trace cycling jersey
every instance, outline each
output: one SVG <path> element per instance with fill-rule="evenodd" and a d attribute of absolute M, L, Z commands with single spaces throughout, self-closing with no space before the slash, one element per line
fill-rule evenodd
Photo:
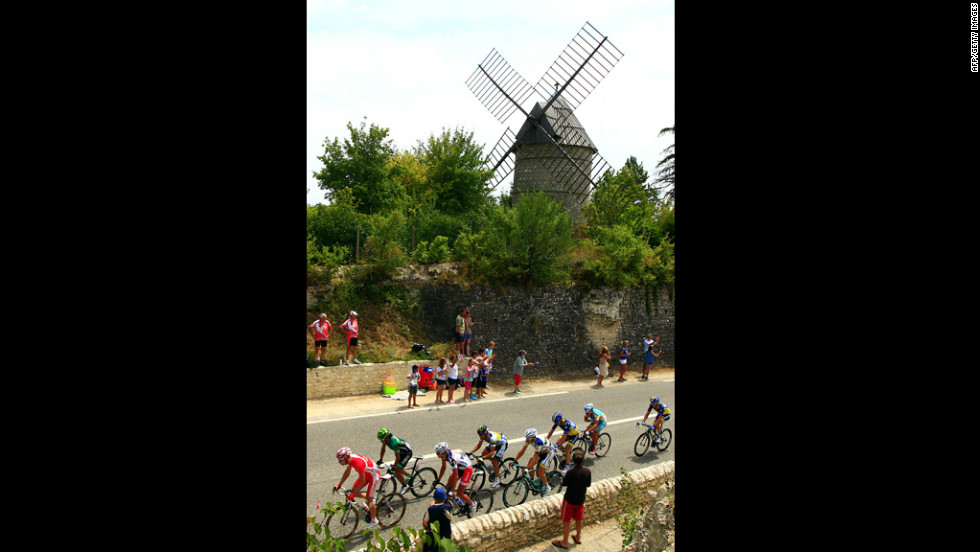
<path fill-rule="evenodd" d="M 590 422 L 598 420 L 600 423 L 606 421 L 604 413 L 600 410 L 594 408 L 590 413 L 586 413 L 586 417 Z"/>
<path fill-rule="evenodd" d="M 373 498 L 380 483 L 380 473 L 378 468 L 372 460 L 361 455 L 352 453 L 348 460 L 348 464 L 357 472 L 359 476 L 354 485 L 356 487 L 362 480 L 366 480 L 365 488 L 368 497 Z"/>
<path fill-rule="evenodd" d="M 411 447 L 409 443 L 392 435 L 388 438 L 387 447 L 396 452 L 407 449 L 409 451 L 411 451 Z"/>
<path fill-rule="evenodd" d="M 557 423 L 553 425 L 552 430 L 560 426 L 565 436 L 575 437 L 579 433 L 575 424 L 569 420 L 563 419 L 561 424 Z"/>
<path fill-rule="evenodd" d="M 490 446 L 499 447 L 507 445 L 507 438 L 503 435 L 499 433 L 491 431 L 488 431 L 487 437 L 483 438 Z"/>
<path fill-rule="evenodd" d="M 530 444 L 538 455 L 544 454 L 555 451 L 556 446 L 545 439 L 539 436 L 533 440 Z"/>
<path fill-rule="evenodd" d="M 670 411 L 669 407 L 665 404 L 661 402 L 656 410 L 658 414 L 658 416 L 662 416 L 664 421 L 668 420 L 670 416 Z M 647 415 L 654 410 L 653 404 L 651 404 L 648 409 Z"/>
<path fill-rule="evenodd" d="M 468 457 L 464 454 L 455 452 L 451 450 L 447 450 L 445 460 L 447 462 L 455 469 L 460 470 L 472 467 L 472 465 Z"/>

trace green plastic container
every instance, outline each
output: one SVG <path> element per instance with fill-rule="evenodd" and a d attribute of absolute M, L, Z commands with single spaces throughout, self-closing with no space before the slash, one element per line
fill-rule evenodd
<path fill-rule="evenodd" d="M 396 390 L 396 382 L 388 380 L 384 382 L 383 381 L 382 394 L 391 395 L 395 394 Z"/>

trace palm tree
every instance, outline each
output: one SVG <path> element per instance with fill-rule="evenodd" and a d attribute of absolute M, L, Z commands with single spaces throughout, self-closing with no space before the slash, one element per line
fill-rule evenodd
<path fill-rule="evenodd" d="M 654 187 L 658 189 L 669 188 L 664 194 L 665 199 L 671 201 L 674 199 L 674 186 L 675 182 L 674 163 L 674 143 L 663 150 L 666 155 L 657 165 L 658 171 L 658 176 L 654 182 L 663 185 Z M 674 126 L 662 129 L 657 136 L 662 136 L 668 133 L 674 135 Z"/>

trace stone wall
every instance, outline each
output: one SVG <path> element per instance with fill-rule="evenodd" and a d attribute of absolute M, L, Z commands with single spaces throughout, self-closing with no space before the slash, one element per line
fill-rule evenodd
<path fill-rule="evenodd" d="M 407 376 L 413 364 L 417 364 L 421 361 L 397 361 L 386 363 L 367 363 L 359 365 L 347 366 L 334 365 L 307 369 L 307 400 L 313 400 L 360 395 L 381 394 L 383 381 L 390 380 L 395 382 L 397 391 L 407 390 Z"/>
<path fill-rule="evenodd" d="M 561 537 L 562 525 L 559 516 L 563 495 L 559 494 L 540 499 L 532 500 L 521 505 L 508 508 L 495 502 L 492 511 L 488 514 L 453 524 L 452 532 L 454 543 L 468 545 L 472 552 L 504 552 Z M 586 494 L 583 525 L 612 518 L 620 511 L 616 502 L 621 489 L 620 476 L 592 483 Z M 654 491 L 663 483 L 675 477 L 675 461 L 668 461 L 630 472 L 633 481 L 642 491 Z"/>
<path fill-rule="evenodd" d="M 655 293 L 644 288 L 595 288 L 587 290 L 575 286 L 541 288 L 529 290 L 514 287 L 502 288 L 431 283 L 431 274 L 446 272 L 446 266 L 432 265 L 413 269 L 404 282 L 418 303 L 415 316 L 429 332 L 429 343 L 453 341 L 455 318 L 462 306 L 470 306 L 474 322 L 472 347 L 484 347 L 490 340 L 495 341 L 497 358 L 490 382 L 512 382 L 512 366 L 521 348 L 528 351 L 527 360 L 541 362 L 540 366 L 526 368 L 524 378 L 531 381 L 536 377 L 559 377 L 592 375 L 602 345 L 610 348 L 610 378 L 618 374 L 618 353 L 621 341 L 629 340 L 631 355 L 628 365 L 632 373 L 643 368 L 642 342 L 648 332 L 661 336 L 662 355 L 655 360 L 655 366 L 675 368 L 674 345 L 674 302 L 664 288 Z M 360 377 L 367 377 L 373 386 L 379 375 L 362 368 L 343 372 L 347 374 L 359 373 L 347 381 L 330 383 L 353 390 L 359 387 Z M 328 289 L 307 288 L 307 305 L 315 304 L 320 294 L 329 293 Z M 403 376 L 393 378 L 402 389 Z M 373 393 L 373 388 L 354 394 Z"/>

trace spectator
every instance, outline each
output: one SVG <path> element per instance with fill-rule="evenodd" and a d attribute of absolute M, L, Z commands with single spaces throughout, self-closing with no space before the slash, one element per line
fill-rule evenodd
<path fill-rule="evenodd" d="M 318 320 L 308 326 L 308 331 L 314 340 L 314 366 L 326 365 L 326 350 L 328 337 L 331 326 L 325 313 L 321 313 Z"/>
<path fill-rule="evenodd" d="M 599 363 L 598 381 L 597 384 L 600 388 L 604 387 L 602 383 L 604 377 L 608 377 L 609 373 L 608 366 L 608 362 L 611 358 L 608 347 L 604 346 L 600 352 Z"/>
<path fill-rule="evenodd" d="M 653 334 L 648 334 L 647 338 L 644 342 L 646 346 L 643 375 L 641 376 L 644 380 L 648 380 L 648 375 L 653 366 L 656 357 L 660 356 L 663 352 L 661 351 L 654 353 L 654 348 L 659 348 L 660 336 L 658 335 L 655 339 L 650 339 Z"/>
<path fill-rule="evenodd" d="M 446 376 L 448 371 L 445 358 L 440 358 L 439 363 L 436 369 L 436 375 L 435 377 L 437 385 L 437 393 L 435 403 L 440 404 L 445 402 L 442 399 L 443 393 L 447 385 Z"/>
<path fill-rule="evenodd" d="M 452 404 L 456 402 L 453 398 L 453 394 L 459 383 L 459 377 L 456 357 L 450 357 L 448 367 L 448 403 Z"/>
<path fill-rule="evenodd" d="M 468 357 L 470 356 L 470 345 L 472 337 L 472 327 L 474 323 L 472 319 L 469 306 L 465 309 L 464 324 L 464 332 L 463 336 L 464 342 L 464 355 Z"/>
<path fill-rule="evenodd" d="M 438 527 L 438 534 L 440 539 L 451 539 L 452 509 L 452 505 L 446 503 L 447 494 L 444 488 L 440 487 L 435 489 L 433 495 L 433 499 L 423 516 L 423 526 L 425 530 L 423 537 L 424 543 L 423 548 L 423 552 L 437 552 L 440 548 L 436 542 L 435 538 L 432 531 L 431 523 L 436 522 Z"/>
<path fill-rule="evenodd" d="M 591 473 L 589 469 L 582 467 L 585 454 L 581 449 L 576 449 L 572 455 L 574 467 L 564 475 L 562 485 L 565 491 L 560 512 L 563 529 L 563 537 L 561 541 L 555 540 L 550 543 L 556 547 L 565 549 L 569 548 L 568 540 L 570 531 L 570 521 L 575 518 L 576 532 L 572 537 L 576 544 L 581 544 L 581 533 L 584 516 L 584 505 L 587 489 L 591 484 Z"/>
<path fill-rule="evenodd" d="M 478 376 L 475 382 L 476 394 L 476 398 L 480 399 L 484 398 L 485 394 L 487 380 L 490 367 L 487 360 L 490 356 L 485 353 L 478 358 Z"/>
<path fill-rule="evenodd" d="M 347 349 L 345 355 L 345 363 L 349 366 L 351 360 L 356 364 L 362 364 L 356 357 L 357 356 L 358 338 L 358 314 L 354 311 L 350 311 L 348 319 L 340 325 L 346 329 L 347 341 Z"/>
<path fill-rule="evenodd" d="M 482 388 L 484 392 L 490 388 L 486 385 L 488 377 L 487 379 L 488 374 L 492 371 L 495 354 L 494 350 L 495 348 L 495 343 L 491 340 L 484 352 L 485 358 L 486 369 L 486 373 L 483 378 L 483 386 Z"/>
<path fill-rule="evenodd" d="M 471 391 L 473 384 L 473 379 L 477 376 L 479 369 L 477 365 L 477 360 L 474 358 L 470 358 L 467 365 L 463 380 L 464 382 L 464 402 L 470 401 L 475 397 L 471 397 Z"/>
<path fill-rule="evenodd" d="M 519 355 L 515 361 L 513 368 L 515 389 L 514 390 L 514 394 L 520 394 L 519 386 L 524 372 L 524 367 L 529 364 L 525 357 L 526 357 L 527 352 L 523 349 L 519 351 Z M 539 364 L 539 362 L 533 362 L 535 366 Z"/>
<path fill-rule="evenodd" d="M 465 323 L 465 315 L 467 311 L 467 307 L 463 307 L 457 316 L 455 322 L 455 333 L 456 351 L 457 355 L 461 354 L 464 343 Z"/>
<path fill-rule="evenodd" d="M 621 345 L 620 358 L 620 363 L 621 367 L 618 382 L 625 382 L 624 376 L 627 370 L 627 362 L 629 354 L 628 347 L 629 343 L 627 340 L 623 340 Z"/>
<path fill-rule="evenodd" d="M 419 380 L 421 376 L 418 365 L 413 365 L 411 371 L 407 376 L 408 382 L 408 408 L 413 408 L 413 405 L 417 407 L 417 395 Z"/>

